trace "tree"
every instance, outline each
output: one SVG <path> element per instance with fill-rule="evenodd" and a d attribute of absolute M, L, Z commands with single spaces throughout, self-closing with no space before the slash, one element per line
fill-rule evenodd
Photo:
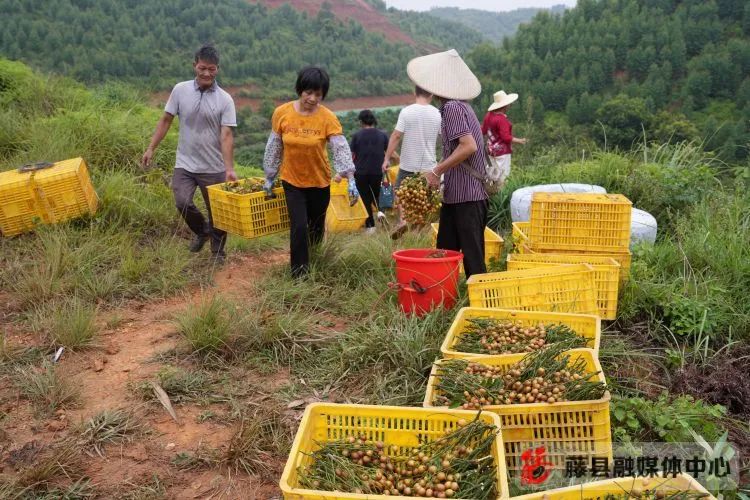
<path fill-rule="evenodd" d="M 645 101 L 641 98 L 635 98 L 624 95 L 618 95 L 599 107 L 596 113 L 597 120 L 601 126 L 598 135 L 601 142 L 624 149 L 629 149 L 634 141 L 642 136 L 643 128 L 648 129 L 653 118 L 647 110 Z"/>
<path fill-rule="evenodd" d="M 666 111 L 661 111 L 654 117 L 653 134 L 657 141 L 664 143 L 670 142 L 675 143 L 696 140 L 699 134 L 697 127 L 684 115 L 685 114 Z"/>

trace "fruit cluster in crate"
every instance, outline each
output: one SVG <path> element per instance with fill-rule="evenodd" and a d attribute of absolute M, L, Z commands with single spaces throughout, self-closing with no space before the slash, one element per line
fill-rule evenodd
<path fill-rule="evenodd" d="M 536 345 L 548 346 L 572 337 L 571 333 L 582 339 L 575 343 L 576 347 L 586 347 L 598 352 L 601 334 L 601 320 L 598 316 L 577 314 L 478 308 L 467 307 L 459 310 L 441 346 L 441 353 L 444 358 L 462 358 L 469 359 L 476 356 L 494 354 L 514 354 L 513 350 L 523 351 L 518 348 L 526 345 L 523 339 L 536 340 Z M 493 332 L 491 343 L 489 338 L 482 342 L 484 336 L 483 325 L 510 325 L 516 328 L 515 336 L 520 338 L 515 344 L 509 343 L 502 327 L 499 332 Z M 524 334 L 524 329 L 544 329 L 544 336 L 540 338 L 542 332 Z"/>
<path fill-rule="evenodd" d="M 461 407 L 465 409 L 479 409 L 484 406 L 535 403 L 552 403 L 570 401 L 586 401 L 602 399 L 606 391 L 606 385 L 598 378 L 599 373 L 591 373 L 585 359 L 573 359 L 568 352 L 573 342 L 561 342 L 545 349 L 536 351 L 509 365 L 493 365 L 471 360 L 457 359 L 444 360 L 436 364 L 433 399 L 432 404 L 438 406 Z"/>
<path fill-rule="evenodd" d="M 306 408 L 280 482 L 285 500 L 328 500 L 389 498 L 402 499 L 418 496 L 435 498 L 486 499 L 507 498 L 509 494 L 499 417 L 490 413 L 458 410 L 320 403 L 313 403 Z"/>

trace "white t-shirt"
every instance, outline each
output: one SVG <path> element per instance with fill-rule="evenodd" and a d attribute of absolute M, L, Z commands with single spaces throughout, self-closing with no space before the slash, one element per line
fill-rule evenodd
<path fill-rule="evenodd" d="M 416 103 L 401 109 L 395 129 L 403 134 L 400 156 L 400 169 L 410 172 L 419 172 L 431 170 L 436 164 L 436 142 L 441 128 L 441 115 L 439 110 L 430 104 L 420 104 Z"/>

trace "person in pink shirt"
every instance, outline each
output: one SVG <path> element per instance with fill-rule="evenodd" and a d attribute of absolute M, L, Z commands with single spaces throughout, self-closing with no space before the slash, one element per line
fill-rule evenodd
<path fill-rule="evenodd" d="M 506 94 L 502 89 L 493 95 L 493 103 L 489 106 L 488 111 L 484 118 L 481 129 L 486 141 L 489 158 L 502 172 L 502 183 L 506 180 L 510 173 L 512 144 L 526 144 L 527 139 L 514 137 L 512 133 L 512 125 L 506 114 L 508 107 L 519 98 L 517 93 Z"/>

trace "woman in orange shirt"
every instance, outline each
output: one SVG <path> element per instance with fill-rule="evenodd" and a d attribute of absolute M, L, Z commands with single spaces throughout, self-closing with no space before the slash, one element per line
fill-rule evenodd
<path fill-rule="evenodd" d="M 266 178 L 264 187 L 267 194 L 271 195 L 274 180 L 279 172 L 286 198 L 290 221 L 290 255 L 292 276 L 301 277 L 309 271 L 309 248 L 322 242 L 325 228 L 325 215 L 330 199 L 331 170 L 326 146 L 331 147 L 334 167 L 338 175 L 348 177 L 349 195 L 352 200 L 359 196 L 354 179 L 354 166 L 349 146 L 339 121 L 335 114 L 321 104 L 328 92 L 330 79 L 326 71 L 320 67 L 310 66 L 300 70 L 294 87 L 299 98 L 276 107 L 272 119 L 272 130 L 265 149 L 263 165 Z"/>

